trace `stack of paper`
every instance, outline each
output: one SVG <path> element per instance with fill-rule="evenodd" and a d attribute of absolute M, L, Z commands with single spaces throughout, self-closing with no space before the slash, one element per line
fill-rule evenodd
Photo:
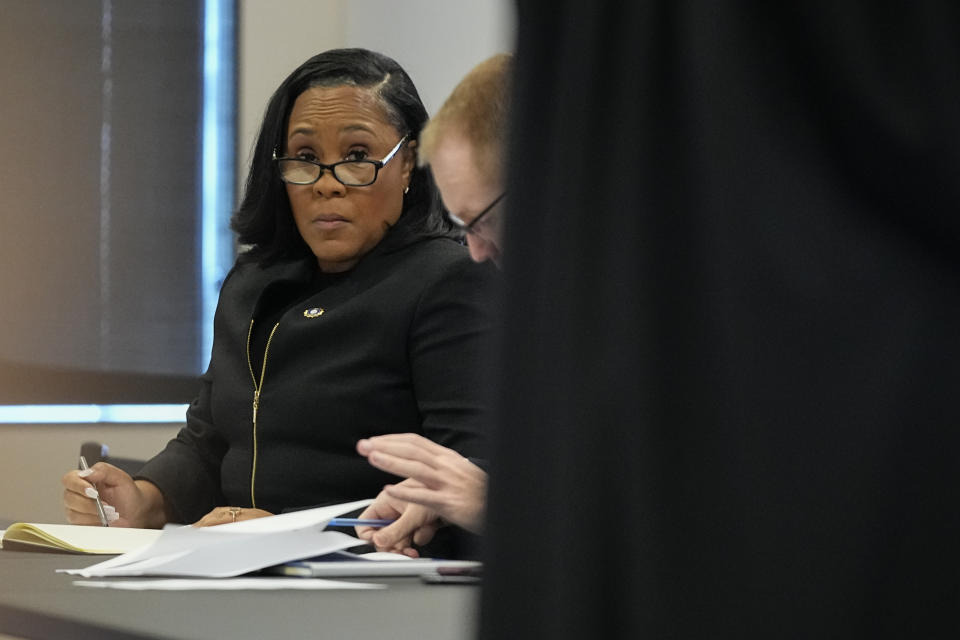
<path fill-rule="evenodd" d="M 460 570 L 478 576 L 482 565 L 477 561 L 424 558 L 410 558 L 402 554 L 381 552 L 370 553 L 359 555 L 344 551 L 339 551 L 321 557 L 286 563 L 281 566 L 271 568 L 270 572 L 279 575 L 305 577 L 376 577 L 399 576 L 419 576 L 445 570 Z"/>
<path fill-rule="evenodd" d="M 363 544 L 361 540 L 339 532 L 322 530 L 330 519 L 370 504 L 372 499 L 330 506 L 211 527 L 182 527 L 164 530 L 152 544 L 83 569 L 65 570 L 61 572 L 88 577 L 129 576 L 164 576 L 231 577 L 286 562 L 330 553 Z"/>

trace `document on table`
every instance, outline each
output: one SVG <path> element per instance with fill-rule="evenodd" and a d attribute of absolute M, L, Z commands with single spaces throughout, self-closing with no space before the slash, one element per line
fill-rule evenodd
<path fill-rule="evenodd" d="M 335 531 L 322 531 L 327 522 L 336 516 L 367 506 L 372 500 L 354 502 L 283 514 L 211 527 L 182 527 L 166 530 L 150 545 L 83 569 L 60 570 L 61 572 L 84 577 L 142 576 L 232 577 L 274 565 L 342 550 L 365 543 L 357 538 Z"/>
<path fill-rule="evenodd" d="M 180 591 L 205 590 L 277 590 L 288 589 L 311 590 L 351 590 L 384 589 L 387 585 L 331 580 L 315 578 L 310 579 L 271 577 L 242 577 L 238 578 L 208 579 L 188 579 L 172 578 L 137 580 L 125 579 L 107 581 L 99 580 L 74 580 L 73 585 L 82 587 L 140 591 L 149 590 Z"/>

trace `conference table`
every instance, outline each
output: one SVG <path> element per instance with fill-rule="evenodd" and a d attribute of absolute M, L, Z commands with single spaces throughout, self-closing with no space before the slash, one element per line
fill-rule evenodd
<path fill-rule="evenodd" d="M 21 638 L 60 638 L 109 640 L 123 638 L 189 638 L 193 639 L 254 638 L 262 639 L 312 637 L 345 640 L 378 639 L 456 640 L 474 637 L 478 615 L 479 587 L 468 585 L 426 585 L 417 578 L 367 578 L 361 581 L 388 585 L 384 590 L 359 590 L 125 591 L 74 586 L 77 577 L 56 573 L 57 569 L 82 568 L 106 557 L 0 550 L 0 634 Z"/>

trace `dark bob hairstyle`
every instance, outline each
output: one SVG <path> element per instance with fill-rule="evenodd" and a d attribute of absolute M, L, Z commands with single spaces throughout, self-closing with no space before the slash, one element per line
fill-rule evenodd
<path fill-rule="evenodd" d="M 245 257 L 263 264 L 309 256 L 311 251 L 300 235 L 295 224 L 286 190 L 272 159 L 274 150 L 283 150 L 289 117 L 296 99 L 306 90 L 316 87 L 356 86 L 363 88 L 377 87 L 377 95 L 392 125 L 410 140 L 417 140 L 428 116 L 415 87 L 406 72 L 391 58 L 366 49 L 350 48 L 330 50 L 310 58 L 288 76 L 274 93 L 269 101 L 255 147 L 246 182 L 243 201 L 230 223 L 241 245 L 251 245 Z M 427 170 L 415 166 L 397 226 L 404 226 L 424 235 L 447 235 L 451 230 L 443 215 L 438 193 Z"/>

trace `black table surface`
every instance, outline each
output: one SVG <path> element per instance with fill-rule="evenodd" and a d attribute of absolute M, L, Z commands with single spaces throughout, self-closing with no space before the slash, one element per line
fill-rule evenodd
<path fill-rule="evenodd" d="M 454 640 L 473 637 L 476 624 L 479 589 L 473 585 L 426 585 L 417 578 L 381 578 L 358 580 L 388 585 L 386 589 L 365 590 L 125 591 L 74 586 L 77 577 L 56 573 L 57 569 L 82 568 L 107 557 L 5 550 L 0 553 L 0 632 L 24 638 L 95 638 L 99 640 L 118 638 L 281 638 L 304 637 L 344 640 L 378 639 Z"/>

